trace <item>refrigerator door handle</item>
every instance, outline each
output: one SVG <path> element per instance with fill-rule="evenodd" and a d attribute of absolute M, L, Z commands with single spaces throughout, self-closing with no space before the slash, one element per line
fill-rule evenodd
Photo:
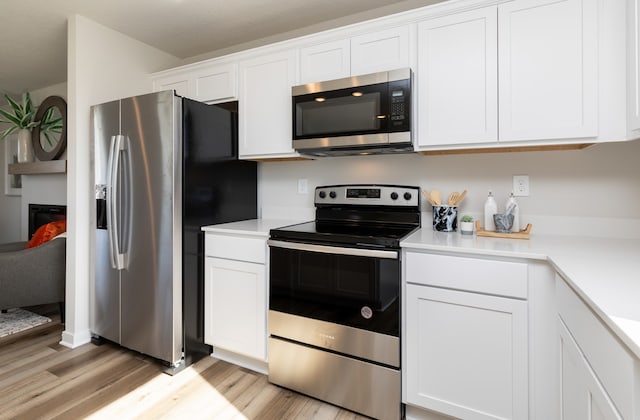
<path fill-rule="evenodd" d="M 121 229 L 120 224 L 119 211 L 120 205 L 119 201 L 120 193 L 119 188 L 120 184 L 121 162 L 121 152 L 125 138 L 121 135 L 111 136 L 111 142 L 107 170 L 108 174 L 107 185 L 107 213 L 108 235 L 110 260 L 112 268 L 119 270 L 126 268 L 125 260 L 125 256 L 120 249 L 120 244 L 121 240 L 120 235 Z"/>
<path fill-rule="evenodd" d="M 132 230 L 131 226 L 133 217 L 133 201 L 132 166 L 130 142 L 129 137 L 121 136 L 122 138 L 119 145 L 119 149 L 121 153 L 121 159 L 119 160 L 120 172 L 122 176 L 122 183 L 121 185 L 124 190 L 121 196 L 123 202 L 121 203 L 123 220 L 120 222 L 121 226 L 122 238 L 120 238 L 120 244 L 121 248 L 119 248 L 120 269 L 128 268 L 131 246 L 131 240 Z"/>

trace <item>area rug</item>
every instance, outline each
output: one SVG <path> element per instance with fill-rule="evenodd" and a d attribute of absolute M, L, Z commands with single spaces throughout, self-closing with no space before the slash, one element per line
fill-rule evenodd
<path fill-rule="evenodd" d="M 50 318 L 36 314 L 20 308 L 16 308 L 14 309 L 10 309 L 5 313 L 0 313 L 0 338 L 23 331 L 36 326 L 51 322 Z"/>

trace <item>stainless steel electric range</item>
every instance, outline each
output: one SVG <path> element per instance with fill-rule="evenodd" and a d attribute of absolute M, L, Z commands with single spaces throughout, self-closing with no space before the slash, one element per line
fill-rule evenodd
<path fill-rule="evenodd" d="M 402 416 L 400 362 L 400 298 L 401 264 L 400 241 L 420 226 L 419 187 L 382 185 L 337 185 L 318 187 L 315 191 L 316 217 L 314 221 L 270 230 L 269 355 L 269 380 L 273 383 L 314 397 L 371 417 L 382 419 L 398 419 Z"/>

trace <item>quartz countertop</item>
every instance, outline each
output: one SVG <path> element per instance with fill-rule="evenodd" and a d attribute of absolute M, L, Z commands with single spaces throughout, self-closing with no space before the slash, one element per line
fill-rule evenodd
<path fill-rule="evenodd" d="M 306 221 L 304 220 L 272 219 L 252 219 L 248 220 L 205 226 L 201 227 L 202 231 L 220 233 L 256 236 L 268 238 L 270 229 L 282 227 L 304 222 Z"/>
<path fill-rule="evenodd" d="M 458 233 L 435 232 L 430 228 L 422 228 L 406 238 L 400 243 L 403 248 L 444 252 L 453 254 L 518 258 L 548 261 L 575 291 L 600 318 L 636 356 L 640 359 L 640 240 L 575 236 L 532 235 L 530 240 L 494 238 L 462 235 Z"/>

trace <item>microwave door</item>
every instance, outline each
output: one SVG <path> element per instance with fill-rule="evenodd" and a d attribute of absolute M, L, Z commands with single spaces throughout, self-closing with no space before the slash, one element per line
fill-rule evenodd
<path fill-rule="evenodd" d="M 294 139 L 298 140 L 327 137 L 334 137 L 357 136 L 380 133 L 386 133 L 388 129 L 388 116 L 386 110 L 388 106 L 388 93 L 387 84 L 377 84 L 368 86 L 356 87 L 302 95 L 293 98 L 295 118 L 294 125 Z"/>

